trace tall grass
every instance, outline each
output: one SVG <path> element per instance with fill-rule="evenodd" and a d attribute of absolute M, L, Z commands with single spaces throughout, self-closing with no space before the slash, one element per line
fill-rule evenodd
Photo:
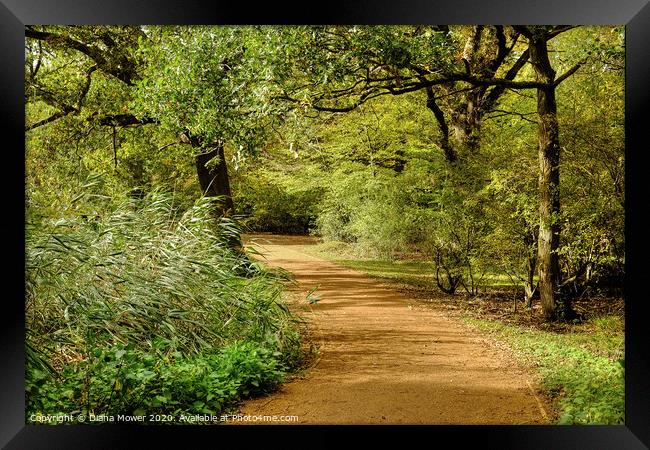
<path fill-rule="evenodd" d="M 237 382 L 221 393 L 203 392 L 197 398 L 187 390 L 200 378 L 219 371 L 239 357 L 259 362 L 228 373 L 225 377 L 236 381 L 238 376 L 260 382 L 265 374 L 243 372 L 268 370 L 274 385 L 288 367 L 298 362 L 300 345 L 295 318 L 281 301 L 281 283 L 229 244 L 240 230 L 232 219 L 214 219 L 213 199 L 203 198 L 187 211 L 181 212 L 175 207 L 172 194 L 154 191 L 142 199 L 127 198 L 91 216 L 68 214 L 56 218 L 29 214 L 26 226 L 26 264 L 27 394 L 28 411 L 44 412 L 57 410 L 130 412 L 134 409 L 166 410 L 166 405 L 178 410 L 219 410 L 230 399 L 253 390 Z M 182 370 L 178 367 L 209 367 L 205 371 Z M 158 390 L 157 396 L 166 400 L 152 400 L 151 393 Z M 56 397 L 63 392 L 66 403 Z"/>

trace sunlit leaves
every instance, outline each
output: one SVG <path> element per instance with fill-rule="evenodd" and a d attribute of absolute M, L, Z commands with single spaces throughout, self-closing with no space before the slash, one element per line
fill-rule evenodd
<path fill-rule="evenodd" d="M 138 97 L 134 106 L 143 114 L 150 114 L 159 119 L 164 126 L 177 133 L 187 130 L 209 142 L 221 139 L 236 146 L 242 146 L 253 151 L 262 143 L 265 130 L 265 120 L 275 112 L 270 100 L 273 88 L 269 82 L 272 76 L 271 69 L 265 65 L 264 55 L 259 54 L 264 36 L 262 32 L 250 27 L 223 27 L 153 27 L 148 29 L 149 41 L 142 44 L 142 55 L 149 63 L 138 89 Z"/>

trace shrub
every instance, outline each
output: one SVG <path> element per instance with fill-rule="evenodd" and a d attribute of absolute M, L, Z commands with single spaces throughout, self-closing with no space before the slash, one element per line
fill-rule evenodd
<path fill-rule="evenodd" d="M 239 227 L 230 219 L 214 220 L 212 200 L 203 198 L 184 213 L 176 209 L 171 194 L 155 191 L 140 199 L 125 199 L 97 211 L 93 218 L 71 215 L 54 219 L 33 214 L 28 217 L 26 238 L 27 268 L 26 322 L 27 330 L 27 411 L 61 411 L 130 412 L 137 408 L 168 408 L 200 410 L 198 401 L 208 404 L 206 391 L 189 393 L 186 380 L 206 382 L 215 373 L 220 373 L 224 388 L 215 398 L 230 399 L 266 388 L 281 379 L 281 374 L 299 361 L 300 336 L 296 328 L 296 319 L 281 301 L 281 284 L 276 276 L 266 272 L 228 244 Z M 233 367 L 242 369 L 242 373 L 236 375 Z"/>
<path fill-rule="evenodd" d="M 187 356 L 178 351 L 169 353 L 159 349 L 148 352 L 139 351 L 133 346 L 116 345 L 95 349 L 86 361 L 65 367 L 58 377 L 51 377 L 45 371 L 32 367 L 28 374 L 26 390 L 29 398 L 28 417 L 33 414 L 88 414 L 125 415 L 201 413 L 210 414 L 219 414 L 233 406 L 239 398 L 261 393 L 274 388 L 283 378 L 287 368 L 278 361 L 279 354 L 254 342 L 236 342 L 218 351 Z"/>

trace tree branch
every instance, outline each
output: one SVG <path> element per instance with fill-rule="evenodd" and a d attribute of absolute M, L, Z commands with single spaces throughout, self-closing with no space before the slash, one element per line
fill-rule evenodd
<path fill-rule="evenodd" d="M 508 48 L 503 26 L 495 26 L 495 31 L 497 42 L 497 53 L 494 59 L 490 63 L 487 69 L 489 71 L 490 75 L 494 75 L 512 49 L 513 47 Z"/>
<path fill-rule="evenodd" d="M 153 118 L 147 117 L 139 118 L 132 114 L 112 114 L 114 115 L 94 116 L 90 119 L 97 121 L 100 125 L 109 126 L 115 126 L 126 127 L 138 125 L 152 124 L 159 123 L 159 121 Z"/>
<path fill-rule="evenodd" d="M 527 26 L 525 26 L 513 25 L 513 29 L 522 35 L 529 39 L 532 38 L 533 33 L 531 29 Z"/>
<path fill-rule="evenodd" d="M 524 66 L 529 58 L 529 52 L 527 49 L 518 59 L 508 71 L 504 78 L 508 80 L 513 80 Z M 487 96 L 483 104 L 485 109 L 489 109 L 494 106 L 507 87 L 508 86 L 495 86 L 490 92 Z"/>
<path fill-rule="evenodd" d="M 56 46 L 73 49 L 78 51 L 85 55 L 95 62 L 100 69 L 108 74 L 112 75 L 129 86 L 133 86 L 137 75 L 128 63 L 125 68 L 121 61 L 112 61 L 105 57 L 104 52 L 98 48 L 76 40 L 70 37 L 54 33 L 34 30 L 33 28 L 27 27 L 24 35 L 28 38 L 46 42 L 56 47 Z M 102 40 L 106 44 L 105 36 Z"/>
<path fill-rule="evenodd" d="M 583 60 L 573 66 L 568 70 L 564 74 L 557 78 L 553 84 L 554 86 L 558 86 L 561 82 L 565 80 L 572 75 L 581 67 L 587 62 Z"/>
<path fill-rule="evenodd" d="M 536 114 L 536 112 L 528 113 L 521 113 L 517 112 L 498 109 L 495 109 L 489 112 L 491 112 L 502 113 L 497 115 L 491 116 L 486 117 L 490 119 L 501 117 L 508 115 L 514 115 L 518 116 L 523 120 L 536 124 L 537 124 L 537 122 L 526 117 L 524 116 Z"/>
<path fill-rule="evenodd" d="M 25 127 L 25 132 L 29 131 L 48 124 L 57 120 L 62 117 L 66 116 L 72 112 L 72 110 L 67 111 L 63 110 L 55 113 L 49 117 L 45 119 L 43 119 Z"/>
<path fill-rule="evenodd" d="M 566 25 L 560 25 L 558 26 L 557 26 L 551 31 L 546 35 L 546 39 L 549 40 L 562 33 L 568 31 L 577 27 L 578 26 Z"/>
<path fill-rule="evenodd" d="M 41 89 L 40 90 L 44 95 L 41 96 L 42 100 L 52 106 L 57 107 L 61 110 L 47 118 L 25 127 L 25 132 L 29 131 L 55 121 L 70 114 L 79 114 L 85 98 L 90 88 L 92 80 L 91 76 L 94 71 L 97 70 L 97 66 L 92 66 L 86 73 L 86 79 L 84 85 L 81 90 L 75 106 L 73 106 L 66 104 L 61 104 L 55 99 L 53 95 Z"/>
<path fill-rule="evenodd" d="M 446 122 L 443 111 L 441 109 L 438 105 L 432 88 L 428 87 L 426 90 L 427 96 L 427 107 L 433 112 L 439 127 L 441 134 L 440 144 L 448 161 L 453 162 L 457 160 L 457 154 L 451 146 L 449 140 L 449 128 Z"/>

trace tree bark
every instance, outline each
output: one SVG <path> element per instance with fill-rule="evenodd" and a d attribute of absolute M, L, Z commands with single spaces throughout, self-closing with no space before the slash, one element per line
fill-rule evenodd
<path fill-rule="evenodd" d="M 532 308 L 533 299 L 538 290 L 538 286 L 535 282 L 535 275 L 537 272 L 537 250 L 535 247 L 534 253 L 532 250 L 527 256 L 527 260 L 525 277 L 523 281 L 524 291 L 524 301 L 527 308 Z M 531 236 L 524 240 L 527 248 L 535 244 L 538 239 L 536 236 Z"/>
<path fill-rule="evenodd" d="M 461 148 L 465 149 L 471 154 L 478 153 L 480 145 L 479 138 L 481 131 L 481 123 L 485 112 L 481 106 L 482 100 L 485 94 L 485 88 L 480 87 L 472 90 L 466 94 L 464 103 L 459 106 L 451 115 L 452 125 L 455 131 L 455 140 Z"/>
<path fill-rule="evenodd" d="M 449 162 L 454 162 L 461 157 L 460 150 L 464 150 L 471 154 L 478 153 L 480 146 L 481 125 L 484 116 L 497 106 L 500 98 L 506 90 L 506 85 L 481 85 L 473 83 L 474 87 L 461 96 L 460 103 L 450 99 L 458 87 L 454 81 L 442 85 L 445 109 L 449 112 L 449 124 L 446 120 L 443 111 L 436 102 L 436 93 L 431 85 L 426 87 L 427 99 L 427 106 L 435 115 L 440 133 L 439 144 Z M 509 44 L 502 26 L 493 27 L 493 36 L 490 32 L 491 28 L 482 26 L 475 26 L 465 45 L 462 56 L 466 77 L 494 78 L 495 73 L 504 63 L 518 39 L 518 34 L 513 37 Z M 528 60 L 528 50 L 521 55 L 507 72 L 503 81 L 513 81 Z M 498 51 L 490 56 L 486 54 L 478 55 L 483 42 L 488 42 L 488 46 L 494 43 Z M 426 83 L 425 70 L 414 67 L 422 82 Z"/>
<path fill-rule="evenodd" d="M 532 303 L 536 293 L 538 289 L 538 287 L 534 280 L 535 270 L 534 268 L 529 270 L 527 274 L 527 278 L 524 282 L 524 301 L 527 308 L 532 308 Z"/>
<path fill-rule="evenodd" d="M 234 214 L 234 207 L 224 152 L 224 146 L 222 142 L 218 142 L 215 147 L 201 153 L 197 154 L 195 158 L 198 178 L 202 193 L 207 196 L 216 197 L 223 197 L 223 201 L 220 204 L 220 212 L 222 216 L 229 216 Z M 217 160 L 208 165 L 209 162 L 216 158 Z"/>
<path fill-rule="evenodd" d="M 538 254 L 539 288 L 543 313 L 547 321 L 569 319 L 573 316 L 568 297 L 563 300 L 560 290 L 560 271 L 558 249 L 559 249 L 561 225 L 559 220 L 560 208 L 560 165 L 560 154 L 559 131 L 555 93 L 555 73 L 548 58 L 547 37 L 541 34 L 537 35 L 533 33 L 529 38 L 530 61 L 534 68 L 537 78 L 544 86 L 537 89 L 538 134 L 539 174 L 539 206 L 540 224 L 538 242 Z"/>
<path fill-rule="evenodd" d="M 444 116 L 443 112 L 436 102 L 436 98 L 432 88 L 428 87 L 426 90 L 427 96 L 427 107 L 433 112 L 438 124 L 438 127 L 440 131 L 439 145 L 443 151 L 448 162 L 453 163 L 457 160 L 458 156 L 456 151 L 452 146 L 449 140 L 449 129 Z"/>

